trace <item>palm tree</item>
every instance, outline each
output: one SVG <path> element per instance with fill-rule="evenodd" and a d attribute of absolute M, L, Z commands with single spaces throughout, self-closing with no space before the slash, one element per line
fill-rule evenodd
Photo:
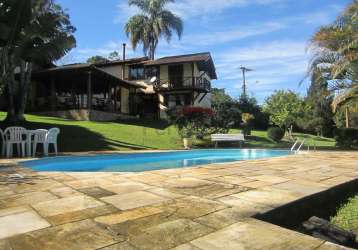
<path fill-rule="evenodd" d="M 344 91 L 336 96 L 332 103 L 332 107 L 334 112 L 337 112 L 337 110 L 344 110 L 345 116 L 345 124 L 346 128 L 350 128 L 350 113 L 353 112 L 358 112 L 358 86 L 356 86 Z"/>
<path fill-rule="evenodd" d="M 344 109 L 346 120 L 346 127 L 349 127 L 349 111 L 353 109 L 348 106 L 357 103 L 358 74 L 358 1 L 354 0 L 338 18 L 333 24 L 321 28 L 313 37 L 311 41 L 311 47 L 315 52 L 311 60 L 309 73 L 312 77 L 319 70 L 322 74 L 320 76 L 330 81 L 329 89 L 331 93 L 335 93 L 335 97 L 332 104 L 333 111 Z M 315 78 L 315 81 L 321 81 L 321 78 Z"/>
<path fill-rule="evenodd" d="M 337 90 L 351 87 L 356 85 L 358 81 L 358 5 L 358 1 L 354 1 L 337 19 L 333 24 L 321 28 L 313 37 L 311 41 L 311 47 L 315 52 L 311 61 L 310 71 L 311 75 L 318 67 L 322 71 L 333 81 L 332 90 Z"/>
<path fill-rule="evenodd" d="M 24 116 L 31 77 L 33 64 L 42 65 L 48 64 L 61 58 L 75 46 L 76 42 L 73 34 L 76 30 L 71 24 L 68 16 L 59 5 L 55 4 L 50 0 L 14 0 L 5 2 L 10 4 L 6 6 L 8 15 L 5 23 L 0 19 L 1 28 L 5 30 L 10 30 L 9 35 L 4 37 L 0 44 L 2 68 L 1 81 L 5 82 L 8 100 L 8 108 L 7 121 L 14 122 L 25 119 Z M 18 67 L 20 72 L 16 81 L 14 67 Z M 26 1 L 29 4 L 21 4 Z M 19 87 L 14 87 L 18 84 Z"/>
<path fill-rule="evenodd" d="M 128 2 L 130 6 L 136 6 L 140 9 L 141 13 L 131 17 L 125 25 L 125 31 L 131 42 L 133 49 L 137 48 L 138 44 L 142 44 L 144 54 L 149 56 L 150 59 L 154 59 L 156 48 L 161 37 L 164 37 L 169 44 L 173 34 L 173 30 L 178 36 L 180 40 L 183 30 L 183 24 L 182 19 L 165 8 L 166 4 L 174 2 L 176 0 L 129 0 Z"/>

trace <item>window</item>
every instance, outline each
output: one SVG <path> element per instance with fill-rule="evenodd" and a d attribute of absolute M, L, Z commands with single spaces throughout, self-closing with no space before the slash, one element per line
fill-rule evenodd
<path fill-rule="evenodd" d="M 152 79 L 150 78 L 155 77 L 159 78 L 159 67 L 153 66 L 151 67 L 147 67 L 145 70 L 147 80 L 148 79 Z"/>
<path fill-rule="evenodd" d="M 130 80 L 141 80 L 145 78 L 144 75 L 144 67 L 142 66 L 132 66 L 130 69 Z"/>

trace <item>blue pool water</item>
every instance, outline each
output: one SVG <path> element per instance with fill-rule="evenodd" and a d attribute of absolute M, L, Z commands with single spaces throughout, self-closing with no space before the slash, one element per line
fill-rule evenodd
<path fill-rule="evenodd" d="M 36 160 L 26 161 L 21 164 L 25 166 L 37 171 L 62 171 L 85 172 L 138 172 L 163 169 L 188 167 L 206 164 L 231 162 L 244 160 L 274 157 L 289 155 L 291 151 L 281 150 L 268 150 L 246 149 L 214 149 L 210 150 L 199 150 L 167 152 L 143 153 L 112 154 L 106 155 L 80 156 L 70 156 L 47 158 Z"/>

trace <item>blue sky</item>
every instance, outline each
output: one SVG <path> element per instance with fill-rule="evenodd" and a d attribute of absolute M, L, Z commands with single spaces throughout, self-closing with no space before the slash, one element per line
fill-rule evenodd
<path fill-rule="evenodd" d="M 249 93 L 257 98 L 260 103 L 276 89 L 290 89 L 305 94 L 307 84 L 299 85 L 300 80 L 304 78 L 309 60 L 309 53 L 307 49 L 308 42 L 313 33 L 321 26 L 331 23 L 351 0 L 193 0 L 176 0 L 176 4 L 170 4 L 168 8 L 183 18 L 184 24 L 184 33 L 182 39 L 173 38 L 169 45 L 164 40 L 159 45 L 156 57 L 210 51 L 216 64 L 219 80 L 213 81 L 214 87 L 223 88 L 233 97 L 237 97 L 241 94 L 242 78 L 239 68 L 242 65 L 254 69 L 247 77 Z M 60 63 L 67 63 L 80 62 L 93 55 L 106 55 L 115 50 L 121 52 L 121 44 L 128 41 L 123 29 L 125 23 L 131 15 L 138 13 L 137 9 L 128 6 L 127 0 L 57 0 L 68 11 L 72 22 L 76 27 L 77 48 L 64 58 Z M 129 46 L 128 57 L 142 56 L 142 50 L 132 51 Z"/>

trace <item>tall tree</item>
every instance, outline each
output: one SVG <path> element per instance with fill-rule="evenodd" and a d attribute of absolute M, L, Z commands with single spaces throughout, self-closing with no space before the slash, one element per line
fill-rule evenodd
<path fill-rule="evenodd" d="M 345 102 L 346 126 L 349 127 L 349 105 L 357 101 L 356 96 L 351 94 L 356 92 L 358 87 L 358 1 L 354 0 L 338 18 L 335 22 L 330 25 L 322 27 L 313 37 L 311 42 L 311 46 L 315 52 L 311 62 L 310 73 L 313 76 L 315 72 L 319 71 L 323 72 L 321 76 L 331 81 L 329 89 L 333 92 L 339 91 L 339 94 L 336 93 L 336 99 L 333 103 L 343 103 L 339 100 L 345 100 L 349 98 L 350 102 Z M 320 81 L 320 79 L 316 77 L 315 81 Z"/>
<path fill-rule="evenodd" d="M 263 107 L 264 111 L 270 115 L 270 122 L 274 125 L 278 126 L 286 130 L 288 130 L 291 126 L 296 124 L 298 117 L 302 116 L 303 108 L 303 101 L 298 94 L 291 91 L 279 90 L 266 99 Z"/>
<path fill-rule="evenodd" d="M 135 6 L 140 9 L 141 13 L 133 16 L 129 19 L 125 26 L 125 31 L 131 42 L 133 49 L 136 49 L 139 44 L 142 44 L 144 54 L 149 56 L 150 59 L 154 59 L 156 49 L 161 38 L 163 37 L 169 44 L 174 31 L 178 36 L 180 40 L 183 30 L 183 24 L 182 19 L 165 8 L 168 3 L 174 3 L 176 0 L 129 0 L 128 2 L 130 6 Z"/>
<path fill-rule="evenodd" d="M 333 90 L 355 86 L 358 84 L 358 5 L 358 1 L 354 0 L 338 18 L 335 22 L 330 25 L 322 27 L 313 37 L 311 43 L 311 47 L 315 53 L 314 54 L 311 63 L 310 72 L 313 73 L 318 68 L 325 72 L 330 80 L 334 83 L 331 87 Z"/>
<path fill-rule="evenodd" d="M 1 54 L 1 79 L 5 83 L 8 100 L 8 108 L 7 121 L 14 122 L 24 120 L 24 116 L 31 79 L 33 65 L 46 65 L 59 59 L 75 47 L 76 42 L 73 35 L 75 28 L 71 25 L 68 14 L 63 11 L 61 7 L 50 0 L 7 0 L 0 4 L 0 12 L 2 15 L 0 21 L 0 30 L 5 31 L 5 35 L 0 38 Z"/>
<path fill-rule="evenodd" d="M 331 136 L 333 131 L 334 124 L 333 119 L 333 114 L 331 106 L 333 99 L 333 95 L 328 89 L 328 82 L 326 78 L 322 76 L 322 72 L 317 69 L 312 75 L 311 80 L 311 84 L 308 90 L 307 95 L 305 99 L 305 111 L 302 117 L 300 117 L 298 125 L 304 129 L 313 132 L 315 132 L 319 135 L 327 136 Z"/>

